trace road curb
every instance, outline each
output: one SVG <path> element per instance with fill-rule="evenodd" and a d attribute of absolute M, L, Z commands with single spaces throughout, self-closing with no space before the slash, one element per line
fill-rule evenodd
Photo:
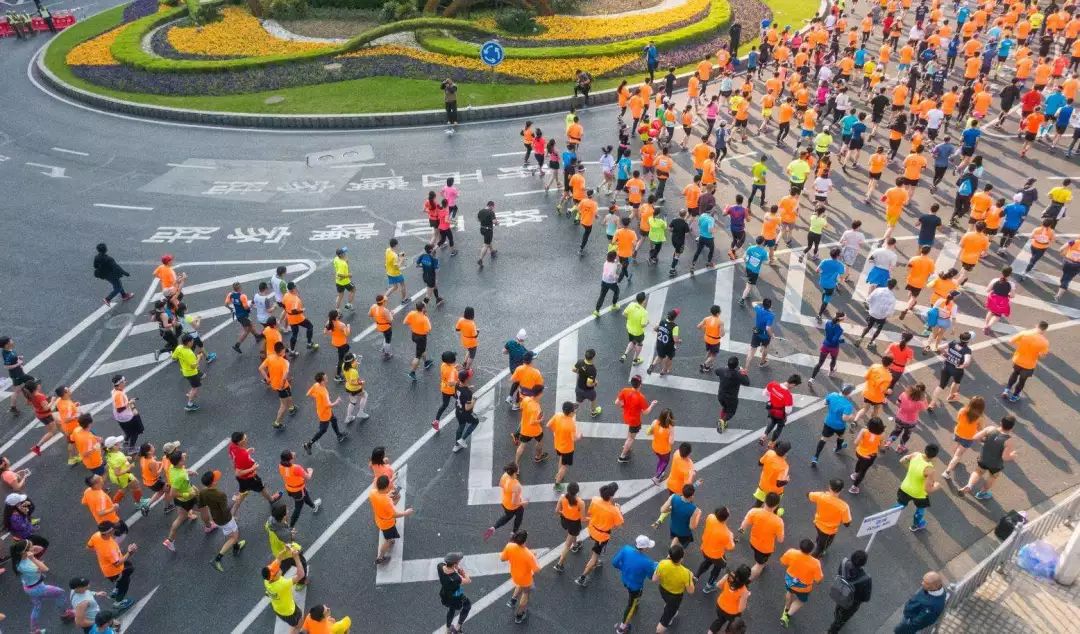
<path fill-rule="evenodd" d="M 53 89 L 65 96 L 89 106 L 109 112 L 159 120 L 229 127 L 314 130 L 335 129 L 367 129 L 445 124 L 446 119 L 444 110 L 429 110 L 389 113 L 311 115 L 261 114 L 195 110 L 153 105 L 113 98 L 76 87 L 62 80 L 44 64 L 45 55 L 55 39 L 48 42 L 37 54 L 34 65 L 38 76 Z M 473 122 L 498 119 L 517 118 L 568 111 L 572 105 L 580 106 L 578 99 L 572 96 L 486 106 L 466 107 L 459 110 L 459 122 Z M 589 106 L 600 106 L 617 102 L 617 89 L 609 89 L 590 94 Z M 676 88 L 681 90 L 685 87 L 692 72 L 677 77 Z M 820 0 L 818 16 L 826 9 L 830 0 Z"/>

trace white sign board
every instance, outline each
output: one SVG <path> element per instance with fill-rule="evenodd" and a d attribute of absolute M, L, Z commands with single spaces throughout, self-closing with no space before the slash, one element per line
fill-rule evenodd
<path fill-rule="evenodd" d="M 864 537 L 868 535 L 872 535 L 882 530 L 896 525 L 904 508 L 898 506 L 864 517 L 857 533 L 857 537 Z"/>

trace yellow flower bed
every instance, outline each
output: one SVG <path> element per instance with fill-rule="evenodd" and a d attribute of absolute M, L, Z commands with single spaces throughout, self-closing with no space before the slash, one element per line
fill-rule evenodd
<path fill-rule="evenodd" d="M 567 58 L 547 60 L 507 59 L 497 66 L 498 73 L 541 83 L 574 80 L 576 68 L 587 68 L 593 75 L 600 75 L 612 71 L 637 59 L 640 56 L 636 53 L 595 58 Z M 340 57 L 362 58 L 389 55 L 405 56 L 421 61 L 476 71 L 487 71 L 491 68 L 476 58 L 444 55 L 399 45 L 380 45 L 346 53 Z"/>
<path fill-rule="evenodd" d="M 333 48 L 321 43 L 292 41 L 275 38 L 265 31 L 258 20 L 252 16 L 244 9 L 236 7 L 226 7 L 221 10 L 222 19 L 202 27 L 176 27 L 168 31 L 167 38 L 170 45 L 179 52 L 196 55 L 217 56 L 260 56 L 298 53 Z"/>
<path fill-rule="evenodd" d="M 546 28 L 545 32 L 535 37 L 515 36 L 520 39 L 553 40 L 580 40 L 606 37 L 653 33 L 658 33 L 667 26 L 686 20 L 703 11 L 709 6 L 711 0 L 687 0 L 683 5 L 662 11 L 618 17 L 588 16 L 545 16 L 536 18 L 536 22 Z M 498 30 L 494 18 L 486 17 L 475 21 L 479 27 L 491 30 Z"/>
<path fill-rule="evenodd" d="M 89 66 L 109 66 L 118 64 L 111 52 L 111 46 L 122 31 L 130 25 L 125 24 L 97 36 L 80 44 L 69 51 L 65 58 L 66 64 L 70 66 L 80 65 Z"/>

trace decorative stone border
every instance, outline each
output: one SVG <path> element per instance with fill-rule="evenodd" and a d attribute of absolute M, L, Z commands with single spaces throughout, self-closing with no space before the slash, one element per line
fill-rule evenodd
<path fill-rule="evenodd" d="M 57 91 L 71 98 L 102 110 L 153 119 L 230 127 L 246 127 L 276 129 L 363 129 L 444 124 L 446 120 L 444 110 L 431 110 L 390 113 L 320 115 L 258 114 L 194 110 L 146 104 L 113 98 L 88 91 L 66 83 L 47 68 L 44 62 L 45 53 L 55 40 L 50 40 L 32 62 L 36 75 Z M 458 114 L 461 123 L 506 118 L 521 118 L 557 112 L 565 112 L 573 105 L 581 105 L 571 94 L 566 97 L 475 107 L 461 107 Z M 590 97 L 590 106 L 606 105 L 617 102 L 616 89 L 594 92 Z M 677 78 L 676 88 L 684 89 L 692 72 Z M 820 0 L 818 15 L 822 15 L 828 8 L 831 0 Z M 568 93 L 573 87 L 567 82 Z"/>

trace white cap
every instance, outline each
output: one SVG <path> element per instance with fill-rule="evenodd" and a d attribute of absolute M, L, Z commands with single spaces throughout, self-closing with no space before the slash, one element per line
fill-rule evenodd
<path fill-rule="evenodd" d="M 653 548 L 655 545 L 655 541 L 644 535 L 639 535 L 635 541 L 635 545 L 637 549 L 645 550 Z"/>
<path fill-rule="evenodd" d="M 6 496 L 5 501 L 6 505 L 11 506 L 15 506 L 22 503 L 28 499 L 25 494 L 17 493 L 12 493 Z"/>
<path fill-rule="evenodd" d="M 516 336 L 516 340 L 520 341 L 524 341 L 527 337 L 527 333 L 525 329 L 523 328 L 518 331 L 518 332 Z"/>
<path fill-rule="evenodd" d="M 116 447 L 122 444 L 124 440 L 123 436 L 112 436 L 104 439 L 103 444 L 104 448 L 111 448 Z"/>

